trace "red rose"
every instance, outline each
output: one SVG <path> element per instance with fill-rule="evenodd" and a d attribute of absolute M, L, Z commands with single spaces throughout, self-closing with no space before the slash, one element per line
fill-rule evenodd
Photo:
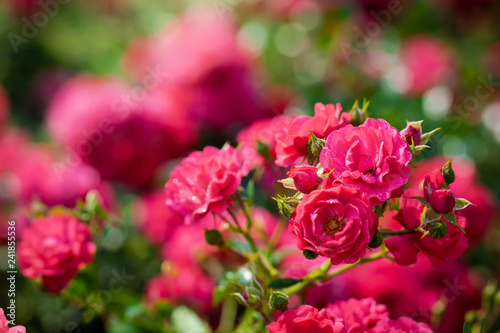
<path fill-rule="evenodd" d="M 345 333 L 347 332 L 341 319 L 334 318 L 328 311 L 324 309 L 320 311 L 317 309 L 309 305 L 303 305 L 296 310 L 290 310 L 286 311 L 279 317 L 277 321 L 266 326 L 270 333 L 303 333 L 307 332 L 322 333 Z"/>

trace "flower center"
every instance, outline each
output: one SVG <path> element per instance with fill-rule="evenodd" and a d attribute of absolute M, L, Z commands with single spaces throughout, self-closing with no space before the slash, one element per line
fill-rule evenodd
<path fill-rule="evenodd" d="M 342 231 L 343 228 L 345 224 L 345 221 L 337 219 L 338 218 L 331 218 L 329 219 L 328 219 L 323 227 L 326 232 L 331 235 L 333 235 L 341 231 Z"/>

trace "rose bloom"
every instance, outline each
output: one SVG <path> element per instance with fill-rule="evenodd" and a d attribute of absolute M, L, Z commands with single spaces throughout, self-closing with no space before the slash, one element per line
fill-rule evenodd
<path fill-rule="evenodd" d="M 138 98 L 137 87 L 130 89 L 124 82 L 109 78 L 99 78 L 89 75 L 81 75 L 69 81 L 57 93 L 50 107 L 47 122 L 49 132 L 56 141 L 64 145 L 70 157 L 68 161 L 73 165 L 83 162 L 91 165 L 97 169 L 103 178 L 120 182 L 136 187 L 145 187 L 151 183 L 159 166 L 166 161 L 181 156 L 192 148 L 197 140 L 197 132 L 185 114 L 180 111 L 182 102 L 175 97 L 161 92 L 148 91 L 145 87 Z"/>
<path fill-rule="evenodd" d="M 260 120 L 253 122 L 251 126 L 243 130 L 238 134 L 237 139 L 241 153 L 244 159 L 247 160 L 252 168 L 262 167 L 268 165 L 275 160 L 276 156 L 275 148 L 276 144 L 275 136 L 277 132 L 282 130 L 289 123 L 292 118 L 284 116 L 279 116 L 269 119 Z"/>
<path fill-rule="evenodd" d="M 418 321 L 422 321 L 430 324 L 432 318 L 431 309 L 440 308 L 444 309 L 440 322 L 435 322 L 435 332 L 439 333 L 460 332 L 464 323 L 457 318 L 464 318 L 465 313 L 470 310 L 479 308 L 481 303 L 481 292 L 483 285 L 479 274 L 457 261 L 450 261 L 446 267 L 434 268 L 426 257 L 414 265 L 408 267 L 399 265 L 387 260 L 380 260 L 360 265 L 332 279 L 332 288 L 341 288 L 349 297 L 360 298 L 373 297 L 376 302 L 386 305 L 393 318 L 401 316 L 409 316 Z M 369 283 L 366 282 L 369 276 Z"/>
<path fill-rule="evenodd" d="M 145 292 L 144 297 L 147 304 L 153 305 L 157 302 L 165 301 L 175 305 L 183 304 L 188 306 L 201 314 L 208 314 L 212 309 L 212 296 L 215 286 L 214 281 L 196 266 L 186 265 L 171 265 L 169 272 L 162 273 L 152 278 L 145 287 Z"/>
<path fill-rule="evenodd" d="M 0 308 L 0 333 L 26 333 L 26 330 L 24 326 L 16 326 L 9 328 L 8 327 L 9 322 L 8 321 L 4 313 L 4 310 Z"/>
<path fill-rule="evenodd" d="M 332 264 L 354 263 L 365 254 L 367 246 L 378 227 L 378 219 L 367 198 L 360 192 L 342 185 L 335 185 L 328 189 L 316 190 L 305 196 L 299 204 L 291 218 L 289 225 L 290 232 L 297 241 L 297 247 L 301 250 L 310 250 L 320 255 L 331 259 Z"/>
<path fill-rule="evenodd" d="M 450 188 L 456 198 L 465 198 L 471 202 L 476 206 L 469 206 L 463 210 L 456 211 L 456 215 L 466 218 L 467 222 L 465 229 L 468 240 L 475 243 L 479 242 L 492 226 L 495 219 L 495 212 L 498 206 L 498 201 L 490 189 L 479 182 L 479 174 L 473 162 L 459 157 L 452 157 L 452 165 L 457 177 L 455 182 L 450 185 Z M 409 182 L 409 188 L 421 189 L 423 185 L 424 177 L 433 171 L 441 169 L 450 158 L 447 156 L 435 156 L 420 162 L 414 170 Z"/>
<path fill-rule="evenodd" d="M 401 48 L 400 56 L 402 64 L 408 72 L 408 76 L 405 88 L 405 92 L 411 95 L 422 95 L 429 89 L 437 85 L 450 83 L 450 78 L 453 79 L 455 71 L 455 59 L 454 50 L 446 43 L 432 36 L 418 35 L 405 40 Z"/>
<path fill-rule="evenodd" d="M 231 196 L 237 189 L 240 184 L 242 177 L 248 174 L 248 166 L 243 160 L 238 150 L 230 146 L 226 146 L 221 149 L 208 146 L 202 151 L 195 151 L 190 154 L 171 172 L 169 181 L 165 185 L 165 191 L 167 198 L 167 206 L 173 211 L 185 218 L 186 223 L 190 223 L 204 217 L 210 212 L 221 213 L 232 204 Z"/>
<path fill-rule="evenodd" d="M 38 144 L 33 144 L 24 148 L 24 156 L 17 160 L 15 170 L 12 172 L 15 177 L 14 190 L 17 196 L 17 200 L 24 206 L 30 205 L 33 200 L 37 199 L 49 206 L 61 205 L 72 208 L 79 199 L 84 200 L 87 193 L 91 190 L 95 190 L 100 196 L 104 205 L 109 208 L 113 207 L 114 199 L 114 195 L 112 187 L 107 182 L 102 182 L 99 173 L 93 168 L 84 164 L 77 164 L 76 166 L 68 165 L 65 159 L 57 159 L 49 147 Z"/>
<path fill-rule="evenodd" d="M 42 278 L 42 283 L 48 291 L 56 293 L 65 288 L 76 274 L 85 266 L 92 262 L 97 247 L 92 241 L 89 227 L 72 216 L 63 214 L 56 214 L 34 219 L 31 225 L 24 230 L 21 236 L 21 240 L 18 246 L 18 255 L 19 265 L 24 276 L 31 279 Z"/>
<path fill-rule="evenodd" d="M 277 133 L 275 137 L 276 141 L 276 158 L 275 163 L 279 166 L 289 166 L 297 162 L 300 158 L 308 155 L 307 147 L 311 131 L 317 138 L 325 138 L 331 133 L 349 124 L 351 117 L 348 113 L 342 113 L 342 107 L 337 103 L 336 105 L 330 104 L 325 105 L 321 103 L 315 103 L 314 117 L 306 116 L 296 116 Z"/>
<path fill-rule="evenodd" d="M 416 322 L 412 319 L 407 317 L 401 317 L 396 320 L 391 319 L 379 322 L 377 324 L 375 327 L 365 332 L 372 333 L 433 333 L 433 332 L 429 325 L 425 323 Z"/>
<path fill-rule="evenodd" d="M 323 333 L 345 333 L 347 332 L 341 319 L 333 317 L 331 313 L 325 309 L 319 310 L 309 305 L 303 305 L 296 310 L 287 310 L 274 322 L 266 326 L 270 333 L 302 333 L 306 332 Z"/>
<path fill-rule="evenodd" d="M 341 301 L 328 305 L 327 309 L 334 317 L 343 319 L 343 321 L 348 333 L 362 333 L 375 326 L 378 322 L 389 318 L 389 313 L 385 305 L 377 304 L 373 298 L 358 299 L 352 298 L 346 301 Z"/>
<path fill-rule="evenodd" d="M 133 43 L 125 58 L 126 67 L 139 82 L 153 73 L 160 75 L 156 88 L 163 91 L 174 91 L 184 95 L 189 102 L 185 107 L 185 111 L 201 126 L 219 131 L 249 124 L 258 119 L 266 118 L 274 115 L 270 109 L 266 107 L 264 98 L 257 88 L 257 83 L 252 72 L 250 57 L 243 49 L 237 37 L 239 32 L 229 16 L 222 19 L 209 8 L 189 11 L 169 22 L 157 36 L 148 39 L 140 38 Z"/>
<path fill-rule="evenodd" d="M 369 199 L 372 206 L 378 205 L 391 197 L 399 197 L 402 193 L 402 186 L 406 184 L 410 175 L 409 163 L 412 158 L 409 146 L 400 136 L 398 131 L 383 119 L 376 120 L 368 118 L 363 125 L 356 127 L 349 125 L 329 135 L 320 156 L 321 164 L 332 180 L 324 183 L 326 185 L 332 182 L 345 185 L 364 193 Z"/>
<path fill-rule="evenodd" d="M 415 263 L 419 252 L 427 256 L 435 267 L 444 266 L 446 260 L 457 258 L 464 254 L 468 246 L 468 241 L 466 236 L 458 227 L 447 222 L 442 217 L 441 222 L 447 223 L 448 227 L 448 231 L 445 237 L 438 239 L 426 234 L 422 239 L 422 233 L 415 233 L 387 238 L 385 241 L 386 246 L 393 255 L 397 263 L 401 265 L 410 265 Z M 421 215 L 424 207 L 417 199 L 409 199 L 408 197 L 418 196 L 419 192 L 415 190 L 408 190 L 400 201 L 401 209 L 394 217 L 404 229 L 408 229 L 417 228 L 421 223 Z M 456 221 L 463 229 L 467 224 L 466 218 L 460 218 Z"/>
<path fill-rule="evenodd" d="M 145 195 L 136 201 L 134 208 L 136 219 L 140 228 L 151 241 L 156 244 L 161 244 L 169 240 L 172 235 L 178 227 L 184 224 L 183 218 L 173 212 L 167 207 L 165 206 L 166 198 L 165 192 L 162 190 Z"/>

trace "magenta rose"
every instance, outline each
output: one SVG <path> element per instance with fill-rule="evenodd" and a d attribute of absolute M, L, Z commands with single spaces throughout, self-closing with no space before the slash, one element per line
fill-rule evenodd
<path fill-rule="evenodd" d="M 401 317 L 396 320 L 390 319 L 379 322 L 377 324 L 375 327 L 365 332 L 372 333 L 433 333 L 432 329 L 428 324 L 414 321 L 413 319 L 406 317 Z"/>
<path fill-rule="evenodd" d="M 300 158 L 308 155 L 307 147 L 311 131 L 317 138 L 325 138 L 331 133 L 349 124 L 351 117 L 348 113 L 342 113 L 342 108 L 339 103 L 335 105 L 331 104 L 325 105 L 321 103 L 316 103 L 314 111 L 316 114 L 312 117 L 308 116 L 298 116 L 294 118 L 276 134 L 276 165 L 281 166 L 289 166 L 297 162 Z"/>
<path fill-rule="evenodd" d="M 367 198 L 360 192 L 342 185 L 335 185 L 328 189 L 316 190 L 305 196 L 299 204 L 291 218 L 289 225 L 289 230 L 295 239 L 300 250 L 309 250 L 331 259 L 332 264 L 354 263 L 365 254 L 367 246 L 378 227 L 378 219 Z"/>
<path fill-rule="evenodd" d="M 242 158 L 239 151 L 230 146 L 226 146 L 221 149 L 209 146 L 202 151 L 197 151 L 190 154 L 172 171 L 169 181 L 165 184 L 166 202 L 170 209 L 185 218 L 186 223 L 190 223 L 203 217 L 210 212 L 221 213 L 232 204 L 231 196 L 237 189 L 240 184 L 242 176 L 248 175 L 248 167 Z"/>
<path fill-rule="evenodd" d="M 385 244 L 394 257 L 397 263 L 401 265 L 409 265 L 414 264 L 417 260 L 417 254 L 420 252 L 429 258 L 434 266 L 437 267 L 444 265 L 446 260 L 458 258 L 465 252 L 468 247 L 468 241 L 466 235 L 457 227 L 447 222 L 442 217 L 441 222 L 447 223 L 448 227 L 448 231 L 445 237 L 437 239 L 429 235 L 422 237 L 421 233 L 408 234 L 389 238 L 385 240 Z M 418 190 L 408 190 L 400 201 L 401 209 L 394 218 L 402 226 L 406 229 L 417 228 L 421 223 L 421 216 L 424 206 L 417 200 L 408 198 L 419 194 Z M 458 219 L 458 223 L 462 228 L 466 228 L 467 222 L 464 217 Z"/>
<path fill-rule="evenodd" d="M 379 304 L 372 298 L 358 299 L 352 298 L 346 301 L 340 301 L 327 306 L 327 310 L 336 318 L 341 318 L 343 321 L 348 333 L 362 333 L 375 326 L 378 322 L 389 318 L 389 313 L 385 305 Z"/>
<path fill-rule="evenodd" d="M 330 177 L 334 182 L 343 184 L 364 193 L 369 199 L 372 206 L 378 205 L 391 197 L 399 197 L 402 193 L 402 186 L 407 183 L 410 175 L 409 163 L 412 158 L 409 146 L 401 137 L 398 131 L 383 119 L 376 120 L 369 118 L 360 127 L 347 126 L 330 134 L 326 140 L 326 144 L 320 155 L 321 164 L 326 172 L 331 172 Z M 332 183 L 329 181 L 324 184 Z"/>
<path fill-rule="evenodd" d="M 135 203 L 135 216 L 140 228 L 151 241 L 156 244 L 161 244 L 167 241 L 179 226 L 184 224 L 183 218 L 173 212 L 167 207 L 165 207 L 166 197 L 165 192 L 162 190 L 144 196 Z"/>
<path fill-rule="evenodd" d="M 325 309 L 319 311 L 315 308 L 309 305 L 302 305 L 296 310 L 287 310 L 274 322 L 266 326 L 270 333 L 302 333 L 306 332 L 323 333 L 345 333 L 347 332 L 341 319 L 335 318 Z"/>
<path fill-rule="evenodd" d="M 88 226 L 69 215 L 59 214 L 45 217 L 37 218 L 23 231 L 18 248 L 19 265 L 24 276 L 31 279 L 42 278 L 43 285 L 51 292 L 56 293 L 65 288 L 80 269 L 92 262 L 96 247 L 91 238 L 91 234 Z"/>
<path fill-rule="evenodd" d="M 4 313 L 4 310 L 0 308 L 0 333 L 26 333 L 26 330 L 24 326 L 16 326 L 9 328 L 8 327 L 8 321 Z"/>

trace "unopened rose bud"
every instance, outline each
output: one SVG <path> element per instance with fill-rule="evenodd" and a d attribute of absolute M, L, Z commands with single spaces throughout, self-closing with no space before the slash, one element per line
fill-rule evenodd
<path fill-rule="evenodd" d="M 404 129 L 400 131 L 400 134 L 403 139 L 410 145 L 412 145 L 412 141 L 416 147 L 417 146 L 420 145 L 421 141 L 422 133 L 422 129 L 419 122 L 416 123 L 408 123 L 407 127 Z"/>
<path fill-rule="evenodd" d="M 288 295 L 282 292 L 272 290 L 269 299 L 269 304 L 272 309 L 282 312 L 286 311 L 288 308 L 288 303 L 289 303 L 288 299 Z"/>
<path fill-rule="evenodd" d="M 455 173 L 452 167 L 452 165 L 451 158 L 445 165 L 442 169 L 442 172 L 444 180 L 448 185 L 452 184 L 455 181 L 456 177 Z"/>
<path fill-rule="evenodd" d="M 311 132 L 310 135 L 307 147 L 308 153 L 312 156 L 316 157 L 319 156 L 322 150 L 325 145 L 325 139 L 321 139 L 317 137 Z"/>
<path fill-rule="evenodd" d="M 443 176 L 441 172 L 437 170 L 432 173 L 432 174 L 425 176 L 424 185 L 424 198 L 426 202 L 430 202 L 430 198 L 433 192 L 439 189 L 443 189 L 444 180 Z"/>
<path fill-rule="evenodd" d="M 452 212 L 455 206 L 456 200 L 451 190 L 445 189 L 438 189 L 432 193 L 429 203 L 434 211 L 440 214 L 446 214 Z"/>
<path fill-rule="evenodd" d="M 318 169 L 315 167 L 307 165 L 300 165 L 298 166 L 294 166 L 289 170 L 288 175 L 293 179 L 296 189 L 301 192 L 307 194 L 314 190 L 319 183 L 319 180 L 317 174 Z"/>

